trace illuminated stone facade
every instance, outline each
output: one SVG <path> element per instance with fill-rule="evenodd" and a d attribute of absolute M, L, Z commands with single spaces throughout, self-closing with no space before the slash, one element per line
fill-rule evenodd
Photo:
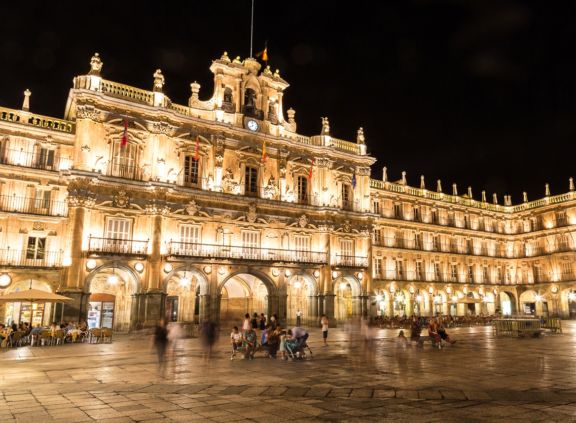
<path fill-rule="evenodd" d="M 472 199 L 472 195 L 443 194 L 440 187 L 433 191 L 408 186 L 405 175 L 397 182 L 370 179 L 370 169 L 376 160 L 367 153 L 362 127 L 354 143 L 331 137 L 329 120 L 323 117 L 320 136 L 299 136 L 293 109 L 284 111 L 283 94 L 289 83 L 253 59 L 232 60 L 225 54 L 209 67 L 214 75 L 214 91 L 210 100 L 200 100 L 200 84 L 192 83 L 188 106 L 174 104 L 164 93 L 165 80 L 159 69 L 153 75 L 152 92 L 105 80 L 101 75 L 103 64 L 98 55 L 92 57 L 89 74 L 75 77 L 63 120 L 30 114 L 30 92 L 26 92 L 22 110 L 0 108 L 0 293 L 33 286 L 58 292 L 74 299 L 64 307 L 35 305 L 34 322 L 88 318 L 90 325 L 126 330 L 154 324 L 161 315 L 184 323 L 207 318 L 238 321 L 245 312 L 276 313 L 282 321 L 293 322 L 299 309 L 307 322 L 325 313 L 339 321 L 351 316 L 376 315 L 515 313 L 576 314 L 573 269 L 576 199 L 571 182 L 569 193 L 512 206 L 508 197 L 504 206 Z M 30 304 L 8 304 L 0 307 L 1 318 L 30 321 Z"/>

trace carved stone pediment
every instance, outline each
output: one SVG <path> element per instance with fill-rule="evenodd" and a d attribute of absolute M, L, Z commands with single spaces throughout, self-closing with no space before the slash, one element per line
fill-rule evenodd
<path fill-rule="evenodd" d="M 90 105 L 79 105 L 76 110 L 76 115 L 77 119 L 89 119 L 93 121 L 97 122 L 101 120 L 101 111 L 95 107 Z"/>
<path fill-rule="evenodd" d="M 249 208 L 246 218 L 248 222 L 252 223 L 256 222 L 257 218 L 257 207 L 255 203 L 251 203 L 249 206 Z"/>
<path fill-rule="evenodd" d="M 185 209 L 186 213 L 191 216 L 193 216 L 195 215 L 199 212 L 199 208 L 195 200 L 192 199 L 187 205 Z"/>

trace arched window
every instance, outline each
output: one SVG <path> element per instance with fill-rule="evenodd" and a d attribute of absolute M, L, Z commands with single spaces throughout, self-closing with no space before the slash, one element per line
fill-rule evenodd
<path fill-rule="evenodd" d="M 297 179 L 297 195 L 298 195 L 297 199 L 298 203 L 303 204 L 308 204 L 308 198 L 309 200 L 308 191 L 308 180 L 306 176 L 298 176 Z"/>
<path fill-rule="evenodd" d="M 258 168 L 250 166 L 246 166 L 245 171 L 244 185 L 245 189 L 245 196 L 258 196 L 258 188 L 257 184 L 258 180 Z"/>
<path fill-rule="evenodd" d="M 235 107 L 233 99 L 233 94 L 232 90 L 228 87 L 226 87 L 224 91 L 223 97 L 222 108 L 225 111 L 229 113 L 234 113 L 235 111 Z"/>

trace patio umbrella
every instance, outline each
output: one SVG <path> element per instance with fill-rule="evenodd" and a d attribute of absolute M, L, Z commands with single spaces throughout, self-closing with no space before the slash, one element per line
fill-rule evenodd
<path fill-rule="evenodd" d="M 56 294 L 46 291 L 31 288 L 26 290 L 12 292 L 4 295 L 0 295 L 0 302 L 47 302 L 51 303 L 72 301 L 73 299 L 68 297 Z"/>

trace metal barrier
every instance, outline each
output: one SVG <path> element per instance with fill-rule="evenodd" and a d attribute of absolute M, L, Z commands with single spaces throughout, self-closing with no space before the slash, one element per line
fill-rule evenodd
<path fill-rule="evenodd" d="M 509 318 L 505 319 L 498 319 L 493 321 L 493 331 L 496 336 L 510 336 L 519 337 L 527 335 L 532 336 L 539 336 L 542 331 L 542 326 L 539 319 L 527 318 Z"/>
<path fill-rule="evenodd" d="M 553 333 L 562 333 L 562 329 L 561 320 L 560 318 L 543 318 L 541 322 L 541 327 L 542 329 L 546 329 Z"/>

